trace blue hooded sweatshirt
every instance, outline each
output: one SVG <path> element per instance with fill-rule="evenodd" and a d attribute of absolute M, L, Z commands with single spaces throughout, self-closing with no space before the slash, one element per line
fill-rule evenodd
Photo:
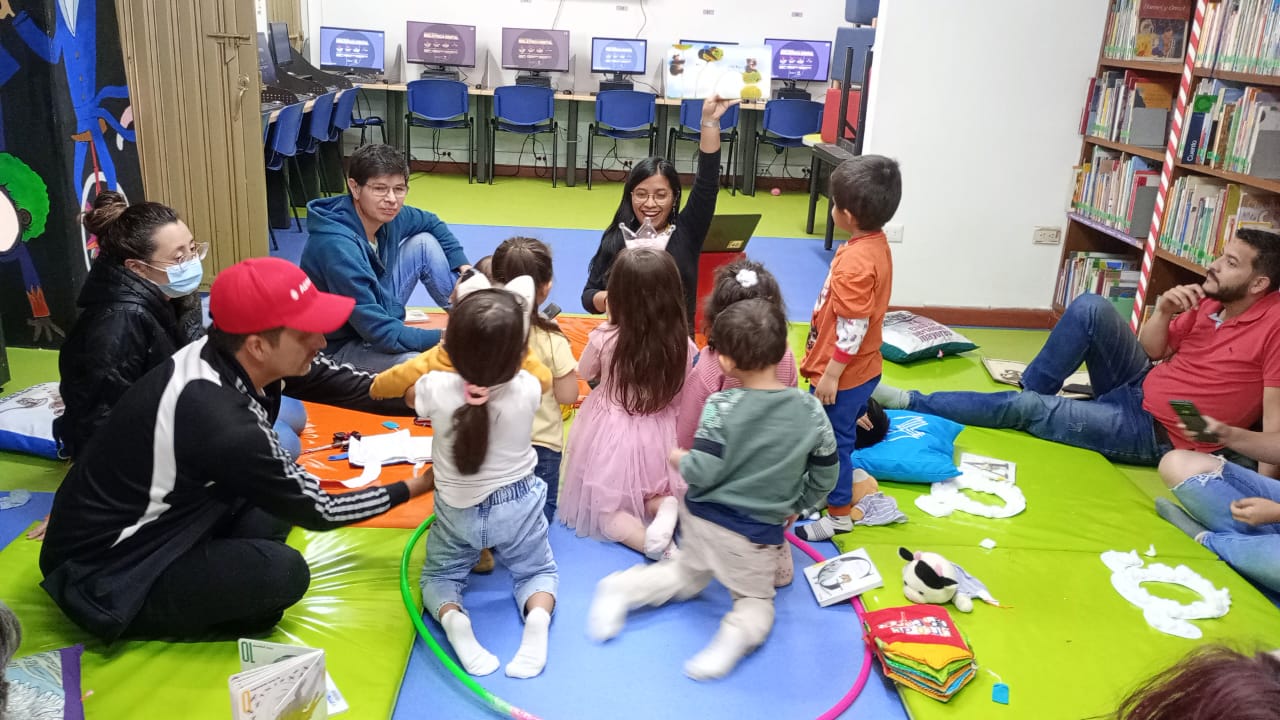
<path fill-rule="evenodd" d="M 397 263 L 400 240 L 424 232 L 432 234 L 442 247 L 452 270 L 468 263 L 464 251 L 446 224 L 433 213 L 407 206 L 402 208 L 396 218 L 376 231 L 377 251 L 369 244 L 350 195 L 316 199 L 308 203 L 307 224 L 309 235 L 299 264 L 319 290 L 355 298 L 355 306 L 347 324 L 326 336 L 331 349 L 337 343 L 360 337 L 376 351 L 391 354 L 426 350 L 440 342 L 441 331 L 408 326 L 404 323 L 405 309 L 393 292 L 393 279 L 390 270 Z"/>

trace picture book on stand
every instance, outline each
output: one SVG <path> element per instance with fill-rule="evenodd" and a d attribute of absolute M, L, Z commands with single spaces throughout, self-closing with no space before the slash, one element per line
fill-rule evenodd
<path fill-rule="evenodd" d="M 324 650 L 241 638 L 238 643 L 242 671 L 230 677 L 229 684 L 234 720 L 321 720 L 350 709 L 347 702 L 326 671 Z"/>

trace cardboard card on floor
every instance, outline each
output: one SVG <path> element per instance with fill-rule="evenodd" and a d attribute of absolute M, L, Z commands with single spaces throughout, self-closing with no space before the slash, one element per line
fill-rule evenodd
<path fill-rule="evenodd" d="M 264 668 L 295 658 L 318 654 L 321 659 L 321 669 L 323 669 L 323 651 L 314 648 L 277 643 L 260 640 L 240 639 L 238 644 L 242 674 L 252 670 Z M 344 712 L 349 709 L 349 705 L 327 671 L 323 671 L 325 694 L 328 716 Z"/>

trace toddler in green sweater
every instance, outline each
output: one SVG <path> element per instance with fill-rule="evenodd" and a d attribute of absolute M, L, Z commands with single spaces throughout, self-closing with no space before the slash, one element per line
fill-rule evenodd
<path fill-rule="evenodd" d="M 775 571 L 784 540 L 784 531 L 800 510 L 820 500 L 834 487 L 838 472 L 835 438 L 824 409 L 814 396 L 778 382 L 775 371 L 786 350 L 786 320 L 778 306 L 760 298 L 734 303 L 716 318 L 709 340 L 726 374 L 739 380 L 743 386 L 711 394 L 706 402 L 691 450 L 673 449 L 670 459 L 689 486 L 679 518 L 682 538 L 677 554 L 657 564 L 642 565 L 605 577 L 599 584 L 588 618 L 588 633 L 599 642 L 620 633 L 629 610 L 694 597 L 714 578 L 727 588 L 735 602 L 709 645 L 684 664 L 685 673 L 697 681 L 723 677 L 766 639 L 774 621 Z"/>

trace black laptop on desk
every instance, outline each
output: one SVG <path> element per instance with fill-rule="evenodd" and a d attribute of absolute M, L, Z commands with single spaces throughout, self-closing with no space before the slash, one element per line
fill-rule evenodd
<path fill-rule="evenodd" d="M 713 218 L 702 246 L 702 253 L 735 253 L 744 252 L 762 216 L 758 214 L 716 214 Z"/>

